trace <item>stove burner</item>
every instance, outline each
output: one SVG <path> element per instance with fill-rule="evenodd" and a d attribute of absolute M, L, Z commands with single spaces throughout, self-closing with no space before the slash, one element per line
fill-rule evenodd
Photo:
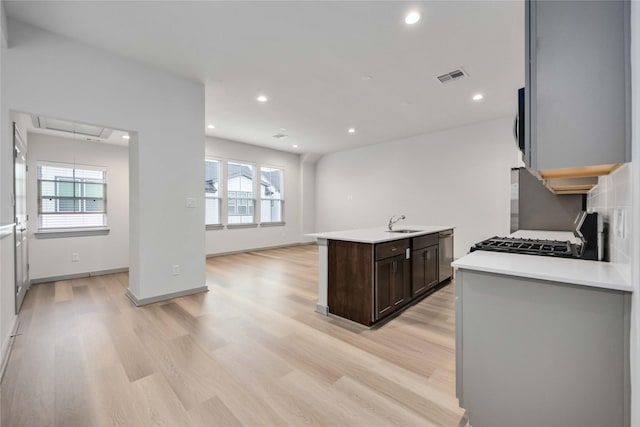
<path fill-rule="evenodd" d="M 470 252 L 478 250 L 535 255 L 552 256 L 570 258 L 580 258 L 579 250 L 579 246 L 568 241 L 560 241 L 501 237 L 496 236 L 471 246 Z"/>

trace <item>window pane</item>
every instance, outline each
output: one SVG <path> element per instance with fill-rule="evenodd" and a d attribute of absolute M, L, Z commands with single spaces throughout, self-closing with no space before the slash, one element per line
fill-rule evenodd
<path fill-rule="evenodd" d="M 105 210 L 105 204 L 103 199 L 85 199 L 83 204 L 82 207 L 81 211 L 86 212 L 104 212 Z"/>
<path fill-rule="evenodd" d="M 80 196 L 94 198 L 104 198 L 104 184 L 88 183 L 83 183 L 78 185 L 81 187 L 75 196 Z"/>
<path fill-rule="evenodd" d="M 283 197 L 282 193 L 283 179 L 283 170 L 277 168 L 261 167 L 261 182 L 260 184 L 261 198 L 278 199 L 282 199 Z"/>
<path fill-rule="evenodd" d="M 228 216 L 227 220 L 229 224 L 246 223 L 252 223 L 255 221 L 254 216 L 254 210 L 253 206 L 255 197 L 254 190 L 254 186 L 255 174 L 253 165 L 233 162 L 228 162 L 228 180 L 227 184 L 228 200 Z"/>
<path fill-rule="evenodd" d="M 56 184 L 56 196 L 67 197 L 74 197 L 74 183 L 72 182 L 59 182 L 57 183 Z"/>
<path fill-rule="evenodd" d="M 220 213 L 220 162 L 216 160 L 207 160 L 205 162 L 205 181 L 204 185 L 205 189 L 205 224 L 221 224 Z"/>
<path fill-rule="evenodd" d="M 261 202 L 261 222 L 282 222 L 282 205 L 283 201 L 279 200 L 267 200 L 263 199 Z"/>
<path fill-rule="evenodd" d="M 48 196 L 56 196 L 56 183 L 51 181 L 40 181 L 40 186 L 41 196 L 45 197 Z"/>
<path fill-rule="evenodd" d="M 213 195 L 218 195 L 219 188 L 220 174 L 219 161 L 213 160 L 205 160 L 205 193 Z"/>
<path fill-rule="evenodd" d="M 228 165 L 228 192 L 237 191 L 247 192 L 250 196 L 249 198 L 253 198 L 254 165 L 229 162 Z"/>

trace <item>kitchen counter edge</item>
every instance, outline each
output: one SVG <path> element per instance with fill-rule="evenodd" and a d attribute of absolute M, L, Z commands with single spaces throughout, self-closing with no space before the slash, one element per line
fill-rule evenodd
<path fill-rule="evenodd" d="M 458 269 L 492 273 L 578 285 L 629 292 L 633 292 L 633 287 L 620 272 L 615 264 L 604 262 L 575 259 L 504 253 L 481 251 L 475 251 L 453 262 L 452 266 Z"/>
<path fill-rule="evenodd" d="M 388 232 L 384 227 L 380 227 L 364 229 L 358 229 L 330 232 L 325 232 L 306 234 L 304 236 L 321 239 L 347 241 L 352 242 L 373 244 L 410 238 L 455 229 L 453 226 L 436 226 L 414 225 L 403 225 L 395 228 L 397 230 L 420 230 L 413 233 L 396 233 Z"/>

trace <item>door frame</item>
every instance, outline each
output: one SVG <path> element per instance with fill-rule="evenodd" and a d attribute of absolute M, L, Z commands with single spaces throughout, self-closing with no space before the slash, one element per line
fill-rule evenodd
<path fill-rule="evenodd" d="M 14 228 L 14 302 L 15 314 L 18 314 L 26 293 L 30 287 L 29 270 L 29 258 L 28 245 L 24 252 L 24 265 L 26 265 L 24 272 L 26 279 L 23 276 L 24 284 L 18 293 L 18 264 L 19 260 L 17 246 L 18 233 L 17 200 L 17 191 L 16 175 L 17 155 L 20 150 L 24 153 L 25 163 L 24 191 L 25 197 L 25 213 L 26 217 L 25 224 L 25 230 L 20 232 L 28 232 L 28 217 L 26 204 L 28 184 L 27 149 L 27 144 L 18 127 L 16 122 L 13 122 L 13 132 L 12 134 L 13 148 L 13 214 L 15 223 Z M 28 241 L 28 237 L 23 240 L 25 245 Z"/>

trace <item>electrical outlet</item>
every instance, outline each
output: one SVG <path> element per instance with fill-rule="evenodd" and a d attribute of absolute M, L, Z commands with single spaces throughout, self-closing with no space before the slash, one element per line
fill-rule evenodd
<path fill-rule="evenodd" d="M 173 265 L 172 268 L 172 274 L 175 276 L 180 274 L 180 266 L 178 265 Z"/>
<path fill-rule="evenodd" d="M 72 253 L 71 257 L 71 261 L 74 262 L 78 262 L 79 260 L 79 253 Z"/>

